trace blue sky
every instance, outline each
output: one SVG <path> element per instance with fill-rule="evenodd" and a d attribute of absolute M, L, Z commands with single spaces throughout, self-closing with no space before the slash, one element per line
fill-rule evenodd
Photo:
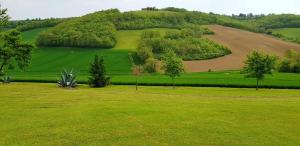
<path fill-rule="evenodd" d="M 227 15 L 242 13 L 251 13 L 259 14 L 263 13 L 265 14 L 274 13 L 278 14 L 283 13 L 289 13 L 300 14 L 300 0 L 0 0 L 0 4 L 4 7 L 9 9 L 9 15 L 14 19 L 38 18 L 60 17 L 64 17 L 79 16 L 96 11 L 106 9 L 113 8 L 117 8 L 122 11 L 135 10 L 148 6 L 154 6 L 159 8 L 171 6 L 185 8 L 191 10 L 196 10 L 206 12 L 212 12 L 222 14 L 229 14 Z"/>

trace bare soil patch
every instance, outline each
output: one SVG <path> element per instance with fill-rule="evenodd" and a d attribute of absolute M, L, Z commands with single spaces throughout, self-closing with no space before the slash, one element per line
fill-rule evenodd
<path fill-rule="evenodd" d="M 292 49 L 297 50 L 295 51 L 300 51 L 300 45 L 293 43 L 283 41 L 271 36 L 263 34 L 255 33 L 238 29 L 216 25 L 210 25 L 206 27 L 208 27 L 215 32 L 215 35 L 209 36 L 207 37 L 223 45 L 228 47 L 232 52 L 232 54 L 222 57 L 214 59 L 209 60 L 193 61 L 185 61 L 186 72 L 201 72 L 208 71 L 210 68 L 212 71 L 233 70 L 240 69 L 243 67 L 244 63 L 243 63 L 249 53 L 254 50 L 258 50 L 267 53 L 279 56 L 279 57 L 283 57 L 287 50 Z"/>

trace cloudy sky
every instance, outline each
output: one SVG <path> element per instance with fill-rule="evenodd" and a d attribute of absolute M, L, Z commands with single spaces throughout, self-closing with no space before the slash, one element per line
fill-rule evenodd
<path fill-rule="evenodd" d="M 159 8 L 172 6 L 173 7 L 180 7 L 185 8 L 191 10 L 196 10 L 206 12 L 212 12 L 222 14 L 228 14 L 249 13 L 251 12 L 256 14 L 283 13 L 291 13 L 300 14 L 300 0 L 0 0 L 0 4 L 5 8 L 9 8 L 9 14 L 14 20 L 18 19 L 35 18 L 64 17 L 79 16 L 96 11 L 104 9 L 114 8 L 118 8 L 122 11 L 135 10 L 148 6 L 154 6 Z"/>

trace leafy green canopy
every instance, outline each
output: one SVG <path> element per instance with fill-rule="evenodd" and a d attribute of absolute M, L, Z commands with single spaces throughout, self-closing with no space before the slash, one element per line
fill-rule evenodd
<path fill-rule="evenodd" d="M 41 46 L 53 46 L 76 47 L 92 47 L 111 48 L 116 45 L 116 38 L 115 34 L 116 30 L 114 24 L 109 20 L 120 12 L 116 10 L 109 10 L 107 11 L 102 11 L 98 13 L 91 15 L 87 15 L 83 17 L 79 18 L 75 18 L 60 24 L 53 28 L 47 31 L 40 34 L 37 39 L 37 44 Z"/>
<path fill-rule="evenodd" d="M 9 18 L 9 16 L 7 14 L 7 9 L 2 9 L 0 4 L 0 27 L 2 27 L 6 25 L 7 25 Z"/>
<path fill-rule="evenodd" d="M 180 77 L 182 75 L 180 74 L 184 72 L 183 60 L 179 57 L 177 56 L 173 50 L 169 49 L 168 48 L 165 52 L 163 59 L 163 64 L 162 68 L 164 69 L 166 75 L 167 75 L 172 79 L 173 87 L 175 87 L 175 83 L 174 80 L 176 77 Z"/>
<path fill-rule="evenodd" d="M 31 52 L 34 47 L 34 46 L 28 43 L 21 42 L 21 39 L 20 32 L 16 30 L 10 30 L 12 31 L 5 32 L 2 37 L 1 40 L 2 42 L 0 46 L 0 74 L 4 73 L 5 69 L 10 69 L 15 68 L 13 67 L 17 65 L 20 69 L 23 69 L 29 65 L 31 58 Z"/>
<path fill-rule="evenodd" d="M 275 68 L 276 60 L 277 58 L 274 56 L 272 56 L 257 52 L 256 50 L 249 55 L 248 56 L 246 61 L 245 62 L 244 73 L 246 73 L 246 77 L 250 77 L 258 79 L 257 80 L 257 89 L 258 87 L 258 82 L 263 79 L 264 79 L 266 73 L 267 74 L 272 74 L 272 72 Z"/>

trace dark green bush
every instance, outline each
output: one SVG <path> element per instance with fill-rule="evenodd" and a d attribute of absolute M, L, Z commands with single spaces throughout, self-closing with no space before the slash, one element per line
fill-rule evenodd
<path fill-rule="evenodd" d="M 94 61 L 91 63 L 89 72 L 90 74 L 89 80 L 88 82 L 91 87 L 104 87 L 109 85 L 110 83 L 110 77 L 108 77 L 106 76 L 106 72 L 104 64 L 104 60 L 102 56 L 100 58 L 97 54 L 96 56 L 95 54 Z"/>
<path fill-rule="evenodd" d="M 297 62 L 297 64 L 296 62 L 292 68 L 292 72 L 295 73 L 300 73 L 300 62 Z"/>
<path fill-rule="evenodd" d="M 288 60 L 283 60 L 280 65 L 279 68 L 279 72 L 291 72 L 291 62 Z"/>
<path fill-rule="evenodd" d="M 279 72 L 283 72 L 296 73 L 300 73 L 300 53 L 297 52 L 292 50 L 288 50 L 290 51 L 287 51 L 286 55 L 286 59 L 284 59 L 281 63 L 279 67 Z"/>

